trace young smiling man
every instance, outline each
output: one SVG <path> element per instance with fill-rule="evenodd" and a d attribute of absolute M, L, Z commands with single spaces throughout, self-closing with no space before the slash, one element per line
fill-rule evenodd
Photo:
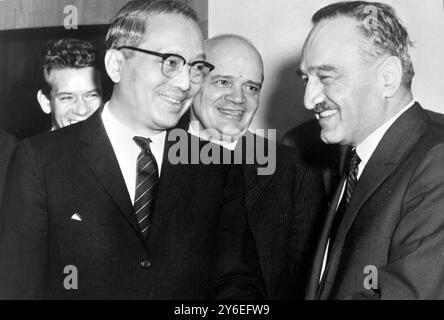
<path fill-rule="evenodd" d="M 10 188 L 15 196 L 8 200 L 2 221 L 3 231 L 0 243 L 0 296 L 8 298 L 156 299 L 261 298 L 263 291 L 256 250 L 246 220 L 241 169 L 233 166 L 209 165 L 173 165 L 167 155 L 173 142 L 167 136 L 167 131 L 173 128 L 190 105 L 212 65 L 204 61 L 203 41 L 195 12 L 184 4 L 172 1 L 151 1 L 135 0 L 127 3 L 113 19 L 107 34 L 105 64 L 107 72 L 115 86 L 110 101 L 87 120 L 49 134 L 26 140 L 18 152 Z M 66 266 L 76 267 L 76 291 L 66 288 L 63 271 Z"/>
<path fill-rule="evenodd" d="M 60 39 L 51 41 L 47 45 L 42 63 L 43 77 L 43 85 L 37 94 L 37 99 L 43 111 L 47 114 L 51 114 L 52 124 L 51 130 L 55 130 L 84 120 L 93 114 L 102 104 L 102 98 L 99 73 L 96 58 L 96 50 L 92 44 L 86 41 L 75 39 Z"/>

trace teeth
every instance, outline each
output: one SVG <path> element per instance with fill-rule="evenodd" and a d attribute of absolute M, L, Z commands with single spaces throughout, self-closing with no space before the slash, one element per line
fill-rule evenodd
<path fill-rule="evenodd" d="M 242 115 L 243 113 L 243 111 L 241 110 L 232 110 L 224 109 L 220 109 L 221 112 L 232 115 Z"/>
<path fill-rule="evenodd" d="M 339 111 L 335 110 L 328 110 L 323 112 L 322 112 L 319 114 L 320 118 L 326 118 L 331 116 L 337 113 Z"/>
<path fill-rule="evenodd" d="M 165 95 L 160 95 L 162 98 L 163 99 L 168 102 L 175 104 L 179 104 L 183 101 L 180 100 L 177 100 Z"/>
<path fill-rule="evenodd" d="M 318 113 L 315 113 L 315 116 L 318 121 L 320 118 L 320 117 Z"/>

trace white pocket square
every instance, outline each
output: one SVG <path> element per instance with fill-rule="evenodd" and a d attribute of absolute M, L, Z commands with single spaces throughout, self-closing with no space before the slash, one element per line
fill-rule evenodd
<path fill-rule="evenodd" d="M 74 213 L 71 217 L 72 220 L 81 221 L 82 221 L 82 218 L 78 213 Z"/>

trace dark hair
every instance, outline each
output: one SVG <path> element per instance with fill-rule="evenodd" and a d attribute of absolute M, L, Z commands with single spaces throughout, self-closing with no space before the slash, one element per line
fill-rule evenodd
<path fill-rule="evenodd" d="M 161 1 L 157 0 L 153 1 L 145 0 L 133 0 L 124 5 L 112 20 L 105 39 L 105 49 L 117 48 L 121 46 L 138 46 L 146 35 L 146 20 L 149 15 L 166 13 L 182 15 L 198 23 L 199 21 L 196 12 L 188 6 L 182 3 L 174 1 Z M 134 53 L 128 52 L 128 57 Z"/>
<path fill-rule="evenodd" d="M 323 8 L 318 11 L 313 15 L 312 20 L 313 24 L 317 24 L 322 20 L 331 19 L 342 16 L 354 18 L 363 24 L 358 28 L 371 48 L 364 51 L 373 58 L 387 54 L 398 57 L 401 61 L 403 70 L 403 77 L 402 82 L 409 90 L 415 73 L 409 53 L 409 47 L 413 46 L 408 34 L 407 30 L 403 25 L 395 10 L 389 5 L 377 2 L 355 1 L 348 2 L 342 2 L 334 3 Z"/>
<path fill-rule="evenodd" d="M 42 91 L 49 99 L 51 90 L 51 85 L 48 79 L 51 71 L 54 69 L 65 69 L 70 68 L 77 69 L 89 67 L 97 67 L 96 60 L 96 49 L 91 43 L 77 39 L 61 39 L 57 40 L 48 41 L 42 60 L 43 80 Z"/>

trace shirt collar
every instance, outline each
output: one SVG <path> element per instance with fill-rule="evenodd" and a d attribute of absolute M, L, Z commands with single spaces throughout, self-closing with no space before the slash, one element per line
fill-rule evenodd
<path fill-rule="evenodd" d="M 380 142 L 387 131 L 398 118 L 406 111 L 414 105 L 414 100 L 413 100 L 394 116 L 374 131 L 366 138 L 356 147 L 356 151 L 358 155 L 361 160 L 361 165 L 365 166 Z"/>
<path fill-rule="evenodd" d="M 102 113 L 102 119 L 107 125 L 107 127 L 111 128 L 112 134 L 115 138 L 121 141 L 125 140 L 126 141 L 130 140 L 133 141 L 134 136 L 140 136 L 146 138 L 150 138 L 153 144 L 164 143 L 166 135 L 166 131 L 162 131 L 161 133 L 147 137 L 144 136 L 129 128 L 123 124 L 110 112 L 109 107 L 109 101 L 104 106 Z"/>
<path fill-rule="evenodd" d="M 189 125 L 188 132 L 191 134 L 204 140 L 206 140 L 219 145 L 223 147 L 232 151 L 235 150 L 236 145 L 238 140 L 235 140 L 231 142 L 227 141 L 223 141 L 212 138 L 213 137 L 204 136 L 201 134 L 199 128 L 194 128 L 196 127 L 192 125 L 195 123 L 198 124 L 198 121 L 191 121 Z"/>
<path fill-rule="evenodd" d="M 115 152 L 122 157 L 137 155 L 141 150 L 139 146 L 135 143 L 133 139 L 135 136 L 139 136 L 151 139 L 150 148 L 158 164 L 159 175 L 161 170 L 163 159 L 165 141 L 167 131 L 162 131 L 161 133 L 147 137 L 138 133 L 121 123 L 110 111 L 108 102 L 103 106 L 102 117 L 105 128 Z"/>

